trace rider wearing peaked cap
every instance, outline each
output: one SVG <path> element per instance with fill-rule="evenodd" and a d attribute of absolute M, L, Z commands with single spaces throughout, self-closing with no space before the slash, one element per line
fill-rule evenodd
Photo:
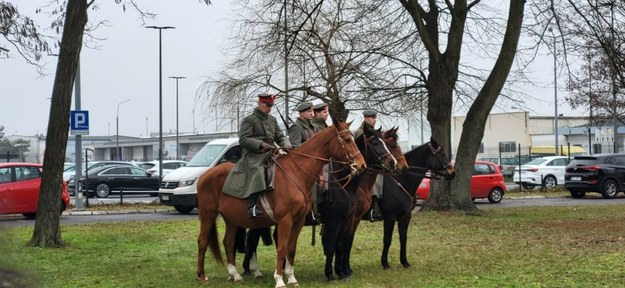
<path fill-rule="evenodd" d="M 238 131 L 239 143 L 242 149 L 242 158 L 237 162 L 228 176 L 223 188 L 223 193 L 243 199 L 248 198 L 248 211 L 251 217 L 257 217 L 262 215 L 260 208 L 256 205 L 259 192 L 266 191 L 271 191 L 273 188 L 271 183 L 267 183 L 264 166 L 263 165 L 269 153 L 276 148 L 276 144 L 286 149 L 290 149 L 291 145 L 288 139 L 278 125 L 276 118 L 269 114 L 274 103 L 275 95 L 263 93 L 258 95 L 257 106 L 251 114 L 243 118 L 240 125 L 240 130 Z"/>
<path fill-rule="evenodd" d="M 296 120 L 294 124 L 289 128 L 288 133 L 289 140 L 293 146 L 293 147 L 297 147 L 307 140 L 311 138 L 315 133 L 315 127 L 311 124 L 311 120 L 314 116 L 313 111 L 313 106 L 312 102 L 305 102 L 298 105 L 295 109 L 299 112 L 299 116 Z"/>

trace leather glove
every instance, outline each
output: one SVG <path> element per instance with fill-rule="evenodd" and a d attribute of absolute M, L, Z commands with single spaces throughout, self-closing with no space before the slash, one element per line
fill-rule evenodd
<path fill-rule="evenodd" d="M 271 145 L 265 142 L 262 142 L 260 146 L 260 150 L 263 152 L 267 152 L 272 150 L 273 149 L 275 148 Z"/>

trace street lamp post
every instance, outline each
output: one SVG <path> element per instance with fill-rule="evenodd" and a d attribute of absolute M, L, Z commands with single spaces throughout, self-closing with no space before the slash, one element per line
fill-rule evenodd
<path fill-rule="evenodd" d="M 121 160 L 120 156 L 119 145 L 119 106 L 124 103 L 131 101 L 131 99 L 128 99 L 121 102 L 117 103 L 116 122 L 116 149 L 115 160 Z"/>
<path fill-rule="evenodd" d="M 158 29 L 159 33 L 159 146 L 158 150 L 159 172 L 159 188 L 160 186 L 160 180 L 162 177 L 162 154 L 163 156 L 162 149 L 163 145 L 162 130 L 162 30 L 167 29 L 176 29 L 172 26 L 146 26 L 146 28 L 154 29 Z"/>
<path fill-rule="evenodd" d="M 179 108 L 179 103 L 178 98 L 179 100 L 178 93 L 178 83 L 180 79 L 186 79 L 186 77 L 182 76 L 172 76 L 168 77 L 176 80 L 176 160 L 180 160 L 179 153 Z"/>
<path fill-rule="evenodd" d="M 554 111 L 555 109 L 554 116 L 554 124 L 555 144 L 555 155 L 557 156 L 559 155 L 558 130 L 558 108 L 557 85 L 557 60 L 556 43 L 556 39 L 552 28 L 549 28 L 550 33 L 551 32 L 553 40 L 553 48 L 554 82 Z"/>

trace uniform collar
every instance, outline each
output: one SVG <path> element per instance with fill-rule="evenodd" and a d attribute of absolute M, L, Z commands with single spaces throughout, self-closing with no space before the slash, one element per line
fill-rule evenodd
<path fill-rule="evenodd" d="M 255 108 L 253 112 L 253 114 L 262 120 L 264 120 L 268 119 L 268 115 L 264 113 L 260 110 L 257 108 Z"/>

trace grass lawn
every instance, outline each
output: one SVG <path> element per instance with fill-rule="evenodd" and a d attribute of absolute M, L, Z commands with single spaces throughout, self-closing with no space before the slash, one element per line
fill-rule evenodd
<path fill-rule="evenodd" d="M 483 209 L 484 216 L 471 216 L 431 212 L 414 214 L 409 234 L 408 257 L 413 267 L 405 269 L 399 263 L 398 237 L 395 233 L 389 257 L 392 269 L 382 270 L 380 263 L 382 244 L 382 223 L 363 222 L 357 233 L 352 259 L 353 277 L 344 281 L 326 282 L 323 272 L 324 260 L 319 236 L 315 246 L 311 246 L 311 227 L 305 227 L 300 238 L 296 260 L 295 274 L 302 287 L 625 287 L 625 205 L 606 205 L 577 207 L 532 207 L 497 209 Z M 62 235 L 67 247 L 56 249 L 25 247 L 33 228 L 23 227 L 0 230 L 1 251 L 0 266 L 0 287 L 179 287 L 203 287 L 195 281 L 196 241 L 199 226 L 197 220 L 161 221 L 113 223 L 62 226 Z M 260 265 L 265 277 L 257 280 L 246 275 L 243 283 L 228 282 L 225 268 L 218 266 L 208 252 L 206 264 L 209 287 L 274 287 L 273 273 L 275 260 L 274 247 L 261 246 L 259 250 Z M 23 282 L 14 286 L 3 286 L 3 271 L 21 273 Z M 238 256 L 239 271 L 242 257 Z M 224 230 L 220 225 L 220 238 Z"/>

